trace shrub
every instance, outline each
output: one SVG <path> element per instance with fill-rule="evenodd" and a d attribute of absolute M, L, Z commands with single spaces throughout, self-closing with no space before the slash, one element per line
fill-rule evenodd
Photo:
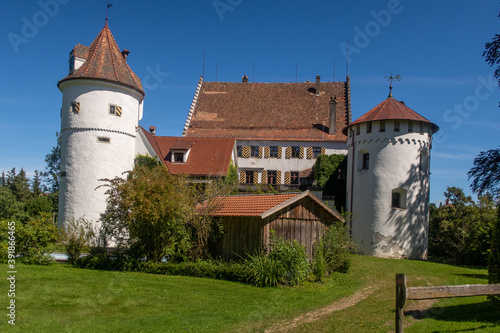
<path fill-rule="evenodd" d="M 68 260 L 70 263 L 74 263 L 81 253 L 89 250 L 90 241 L 95 237 L 95 233 L 92 227 L 91 223 L 83 218 L 75 220 L 70 220 L 67 224 L 63 229 L 63 243 L 66 249 L 68 256 Z"/>
<path fill-rule="evenodd" d="M 261 253 L 249 256 L 245 263 L 250 271 L 250 282 L 257 286 L 269 286 L 286 285 L 291 286 L 301 284 L 305 281 L 309 272 L 309 266 L 307 260 L 307 254 L 304 246 L 303 246 L 295 240 L 289 241 L 276 236 L 276 234 L 272 229 L 271 234 L 271 249 L 269 254 Z"/>
<path fill-rule="evenodd" d="M 349 254 L 354 250 L 355 246 L 348 233 L 347 226 L 337 223 L 330 226 L 329 230 L 315 243 L 314 251 L 316 270 L 315 275 L 319 274 L 323 275 L 317 271 L 324 267 L 324 272 L 328 274 L 334 271 L 343 272 L 347 272 L 350 266 Z"/>
<path fill-rule="evenodd" d="M 31 264 L 48 264 L 53 261 L 49 254 L 52 248 L 59 239 L 59 229 L 48 220 L 47 216 L 24 223 L 15 221 L 15 226 L 14 230 L 9 230 L 9 222 L 13 225 L 11 221 L 4 220 L 0 221 L 0 256 L 7 259 L 8 253 L 9 239 L 14 235 L 15 241 L 15 254 L 21 257 L 21 261 Z M 14 231 L 14 234 L 9 235 L 9 231 Z"/>

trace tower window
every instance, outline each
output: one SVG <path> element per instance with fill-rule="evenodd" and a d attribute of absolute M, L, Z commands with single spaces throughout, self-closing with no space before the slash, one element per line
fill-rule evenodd
<path fill-rule="evenodd" d="M 413 132 L 413 123 L 410 119 L 408 122 L 408 132 Z"/>
<path fill-rule="evenodd" d="M 360 125 L 358 125 L 360 124 L 356 125 L 356 135 L 359 135 L 360 133 Z"/>
<path fill-rule="evenodd" d="M 80 110 L 80 102 L 72 102 L 71 105 L 71 111 L 76 114 L 78 114 Z"/>
<path fill-rule="evenodd" d="M 397 188 L 392 190 L 391 203 L 391 207 L 397 209 L 406 209 L 406 190 L 402 188 Z"/>
<path fill-rule="evenodd" d="M 108 137 L 98 137 L 97 140 L 100 143 L 110 143 L 110 138 Z"/>
<path fill-rule="evenodd" d="M 385 120 L 381 120 L 380 123 L 379 131 L 381 132 L 385 132 Z"/>
<path fill-rule="evenodd" d="M 367 122 L 366 133 L 371 133 L 372 131 L 372 122 Z"/>
<path fill-rule="evenodd" d="M 122 116 L 122 107 L 117 105 L 110 104 L 109 107 L 109 114 L 114 115 L 120 117 Z"/>
<path fill-rule="evenodd" d="M 362 169 L 369 169 L 369 153 L 364 153 L 362 156 Z"/>

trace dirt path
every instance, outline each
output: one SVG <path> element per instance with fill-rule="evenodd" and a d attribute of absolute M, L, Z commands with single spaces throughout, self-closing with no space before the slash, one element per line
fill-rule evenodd
<path fill-rule="evenodd" d="M 307 323 L 313 322 L 319 319 L 323 316 L 330 314 L 337 311 L 340 311 L 353 306 L 359 302 L 367 298 L 377 289 L 373 286 L 368 286 L 352 295 L 338 300 L 335 302 L 323 308 L 312 311 L 301 315 L 289 321 L 273 325 L 273 326 L 265 331 L 265 333 L 278 332 L 285 332 L 295 328 L 299 325 Z"/>

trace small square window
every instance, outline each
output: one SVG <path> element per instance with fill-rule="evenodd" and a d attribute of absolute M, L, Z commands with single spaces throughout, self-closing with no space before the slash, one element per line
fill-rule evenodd
<path fill-rule="evenodd" d="M 276 158 L 278 157 L 278 147 L 274 146 L 270 146 L 272 147 L 269 147 L 269 157 Z"/>
<path fill-rule="evenodd" d="M 393 192 L 392 195 L 392 208 L 401 208 L 401 194 L 396 192 Z"/>
<path fill-rule="evenodd" d="M 109 114 L 121 117 L 122 115 L 122 107 L 117 105 L 110 104 L 109 107 Z"/>
<path fill-rule="evenodd" d="M 174 162 L 178 162 L 183 163 L 184 161 L 184 153 L 180 153 L 176 152 L 175 154 L 174 152 Z"/>
<path fill-rule="evenodd" d="M 72 102 L 71 105 L 71 111 L 76 114 L 78 114 L 80 110 L 80 102 Z"/>
<path fill-rule="evenodd" d="M 98 137 L 97 140 L 100 143 L 110 143 L 110 138 L 108 137 Z"/>

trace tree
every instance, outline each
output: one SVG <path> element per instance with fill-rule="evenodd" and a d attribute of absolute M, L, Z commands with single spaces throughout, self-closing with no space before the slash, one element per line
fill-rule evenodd
<path fill-rule="evenodd" d="M 500 87 L 500 35 L 496 33 L 491 42 L 487 42 L 485 45 L 485 50 L 483 53 L 483 57 L 485 57 L 485 61 L 491 66 L 497 66 L 494 73 L 494 77 L 498 79 L 498 83 Z"/>
<path fill-rule="evenodd" d="M 46 171 L 44 173 L 46 180 L 50 187 L 50 192 L 55 193 L 59 191 L 60 171 L 61 147 L 61 138 L 60 133 L 56 133 L 57 141 L 56 146 L 52 147 L 51 153 L 46 155 L 45 162 L 47 163 L 46 167 Z"/>
<path fill-rule="evenodd" d="M 153 168 L 137 166 L 128 175 L 126 179 L 116 177 L 108 181 L 108 191 L 107 208 L 102 217 L 105 232 L 117 243 L 130 247 L 138 257 L 158 262 L 165 258 L 175 259 L 184 257 L 189 249 L 190 242 L 187 226 L 187 222 L 194 205 L 193 198 L 190 194 L 190 190 L 185 178 L 171 175 L 164 166 L 160 165 Z"/>
<path fill-rule="evenodd" d="M 346 192 L 346 182 L 347 160 L 346 155 L 336 154 L 331 155 L 319 155 L 313 167 L 314 178 L 319 186 L 323 188 L 323 195 L 330 195 L 335 197 L 335 206 L 339 211 L 345 208 L 346 200 L 345 194 Z"/>
<path fill-rule="evenodd" d="M 472 178 L 471 190 L 476 193 L 481 194 L 489 191 L 495 198 L 500 198 L 500 148 L 499 148 L 481 152 L 473 161 L 474 166 L 468 173 L 469 180 Z"/>
<path fill-rule="evenodd" d="M 25 172 L 22 168 L 19 173 L 16 173 L 16 169 L 14 167 L 11 171 L 7 172 L 7 177 L 6 182 L 7 186 L 11 191 L 19 202 L 26 202 L 32 195 L 30 189 L 30 181 L 27 177 Z"/>

